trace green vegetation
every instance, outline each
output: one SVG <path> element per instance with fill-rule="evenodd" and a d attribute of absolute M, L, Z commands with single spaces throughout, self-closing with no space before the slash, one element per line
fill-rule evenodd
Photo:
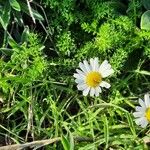
<path fill-rule="evenodd" d="M 35 144 L 32 148 L 38 149 L 55 150 L 98 150 L 109 149 L 128 150 L 132 149 L 137 150 L 148 149 L 148 144 L 150 140 L 149 126 L 143 129 L 136 125 L 132 114 L 138 104 L 138 98 L 143 98 L 145 93 L 150 92 L 150 6 L 148 0 L 63 0 L 35 0 L 31 1 L 23 0 L 0 0 L 0 32 L 1 36 L 0 43 L 0 147 L 9 144 L 24 144 L 32 141 L 57 138 L 54 142 L 47 144 Z M 112 87 L 108 90 L 103 89 L 99 97 L 84 97 L 81 92 L 77 90 L 73 75 L 80 62 L 97 56 L 101 62 L 107 58 L 115 72 L 108 80 Z"/>

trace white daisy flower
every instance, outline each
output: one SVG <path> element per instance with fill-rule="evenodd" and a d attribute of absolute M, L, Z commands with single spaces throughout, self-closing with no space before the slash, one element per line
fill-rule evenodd
<path fill-rule="evenodd" d="M 134 117 L 136 118 L 135 120 L 136 124 L 142 126 L 140 127 L 145 128 L 148 124 L 150 121 L 150 97 L 148 93 L 144 95 L 144 101 L 141 99 L 139 99 L 139 104 L 141 105 L 136 107 L 136 112 L 133 113 Z"/>
<path fill-rule="evenodd" d="M 114 71 L 111 67 L 107 60 L 104 60 L 102 64 L 100 65 L 99 66 L 99 62 L 98 58 L 91 58 L 90 61 L 90 65 L 85 59 L 82 64 L 80 61 L 79 66 L 81 70 L 77 69 L 76 70 L 77 73 L 74 74 L 75 79 L 76 77 L 75 81 L 78 85 L 77 86 L 78 90 L 79 90 L 83 91 L 83 95 L 86 96 L 90 93 L 90 96 L 99 96 L 99 93 L 101 93 L 101 87 L 110 88 L 111 85 L 105 81 L 101 80 L 104 78 L 112 74 Z"/>

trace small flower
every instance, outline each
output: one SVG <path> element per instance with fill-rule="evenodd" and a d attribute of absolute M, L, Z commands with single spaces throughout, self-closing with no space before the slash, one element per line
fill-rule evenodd
<path fill-rule="evenodd" d="M 135 120 L 136 124 L 142 126 L 140 127 L 145 128 L 148 124 L 150 121 L 150 97 L 148 93 L 144 95 L 144 101 L 141 99 L 139 99 L 139 104 L 141 105 L 136 107 L 136 112 L 133 113 L 134 117 L 136 118 Z"/>
<path fill-rule="evenodd" d="M 79 90 L 83 91 L 83 95 L 86 96 L 90 93 L 90 96 L 99 96 L 99 93 L 101 93 L 101 87 L 110 88 L 110 84 L 105 81 L 101 80 L 104 78 L 110 75 L 114 72 L 107 60 L 104 60 L 102 64 L 100 65 L 99 66 L 98 58 L 91 58 L 90 61 L 90 65 L 85 59 L 82 64 L 80 61 L 79 66 L 81 70 L 77 69 L 76 70 L 77 73 L 74 74 L 75 79 L 76 77 L 75 81 L 78 85 L 77 86 L 78 90 Z"/>

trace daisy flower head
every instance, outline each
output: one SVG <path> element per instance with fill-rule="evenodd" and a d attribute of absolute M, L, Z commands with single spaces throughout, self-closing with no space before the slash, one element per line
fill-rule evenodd
<path fill-rule="evenodd" d="M 111 67 L 107 60 L 104 60 L 100 66 L 99 61 L 97 57 L 96 58 L 92 58 L 90 59 L 90 63 L 87 62 L 87 60 L 84 60 L 83 63 L 81 61 L 79 64 L 80 69 L 76 69 L 76 72 L 78 73 L 74 73 L 75 81 L 77 84 L 77 89 L 83 91 L 83 95 L 86 96 L 90 93 L 90 96 L 99 96 L 99 93 L 101 93 L 101 87 L 110 88 L 111 85 L 105 81 L 103 81 L 103 78 L 107 77 L 113 73 L 114 71 Z"/>
<path fill-rule="evenodd" d="M 140 106 L 136 106 L 136 112 L 133 113 L 133 114 L 135 118 L 135 123 L 143 128 L 145 128 L 148 124 L 150 121 L 150 97 L 148 93 L 144 95 L 144 101 L 141 99 L 139 99 L 139 102 Z"/>

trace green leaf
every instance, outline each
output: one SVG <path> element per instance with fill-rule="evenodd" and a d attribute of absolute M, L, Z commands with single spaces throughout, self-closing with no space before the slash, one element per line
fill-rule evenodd
<path fill-rule="evenodd" d="M 62 135 L 61 140 L 61 142 L 63 146 L 64 150 L 70 150 L 70 145 L 68 139 L 66 137 Z"/>
<path fill-rule="evenodd" d="M 132 119 L 130 113 L 126 113 L 126 115 L 130 129 L 134 137 L 136 137 L 136 133 L 134 124 Z"/>
<path fill-rule="evenodd" d="M 145 70 L 138 70 L 134 72 L 144 75 L 146 75 L 150 76 L 150 72 Z"/>
<path fill-rule="evenodd" d="M 24 26 L 24 20 L 23 20 L 21 12 L 17 11 L 15 11 L 14 14 L 15 20 L 20 26 Z"/>
<path fill-rule="evenodd" d="M 29 34 L 29 27 L 27 26 L 25 26 L 24 30 L 21 36 L 21 43 L 27 42 Z"/>
<path fill-rule="evenodd" d="M 8 48 L 0 48 L 0 52 L 1 51 L 6 55 L 10 56 L 13 52 L 13 50 Z"/>
<path fill-rule="evenodd" d="M 15 0 L 9 0 L 9 2 L 13 9 L 15 9 L 17 11 L 21 11 L 21 9 L 19 3 Z"/>
<path fill-rule="evenodd" d="M 141 29 L 150 30 L 150 10 L 147 11 L 142 15 L 141 20 Z"/>
<path fill-rule="evenodd" d="M 20 107 L 24 107 L 24 106 L 27 102 L 23 100 L 24 101 L 21 101 L 16 104 L 12 107 L 10 112 L 7 117 L 8 118 L 14 114 L 19 110 L 22 108 Z"/>
<path fill-rule="evenodd" d="M 20 47 L 11 36 L 10 38 L 9 36 L 8 41 L 9 45 L 14 49 L 20 49 Z"/>
<path fill-rule="evenodd" d="M 103 123 L 104 121 L 104 135 L 106 146 L 106 148 L 108 148 L 109 136 L 108 122 L 107 118 L 104 114 Z"/>
<path fill-rule="evenodd" d="M 44 19 L 42 15 L 41 15 L 35 10 L 31 8 L 32 13 L 34 18 L 38 20 L 43 21 Z M 20 1 L 20 3 L 22 11 L 30 16 L 31 16 L 28 8 L 27 4 L 23 3 L 25 2 Z"/>
<path fill-rule="evenodd" d="M 150 0 L 142 0 L 143 5 L 145 8 L 145 9 L 149 10 L 150 8 Z"/>
<path fill-rule="evenodd" d="M 70 145 L 70 149 L 68 150 L 74 150 L 74 139 L 72 134 L 69 130 L 69 135 Z"/>
<path fill-rule="evenodd" d="M 9 23 L 10 17 L 10 13 L 11 9 L 10 4 L 6 2 L 3 8 L 2 13 L 0 16 L 0 22 L 3 28 L 6 30 Z"/>

